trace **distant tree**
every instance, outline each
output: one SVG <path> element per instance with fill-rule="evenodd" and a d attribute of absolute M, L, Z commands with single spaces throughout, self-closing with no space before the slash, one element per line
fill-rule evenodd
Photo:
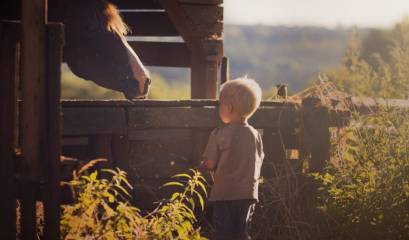
<path fill-rule="evenodd" d="M 409 92 L 409 18 L 405 18 L 391 30 L 374 30 L 361 44 L 357 32 L 353 32 L 348 49 L 339 67 L 325 72 L 329 80 L 331 81 L 341 89 L 353 95 L 390 98 L 408 98 Z M 375 42 L 371 42 L 371 37 L 375 38 Z"/>

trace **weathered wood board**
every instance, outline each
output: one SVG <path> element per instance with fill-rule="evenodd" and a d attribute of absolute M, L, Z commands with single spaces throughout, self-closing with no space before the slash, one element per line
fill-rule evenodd
<path fill-rule="evenodd" d="M 142 60 L 145 65 L 150 66 L 175 67 L 190 67 L 190 55 L 189 51 L 187 47 L 184 43 L 178 42 L 148 42 L 134 41 L 130 41 L 129 44 L 135 51 Z"/>
<path fill-rule="evenodd" d="M 134 36 L 179 36 L 179 34 L 167 16 L 166 12 L 162 11 L 152 11 L 134 12 L 130 12 L 126 11 L 121 13 L 124 20 L 130 28 L 131 32 L 129 35 Z"/>

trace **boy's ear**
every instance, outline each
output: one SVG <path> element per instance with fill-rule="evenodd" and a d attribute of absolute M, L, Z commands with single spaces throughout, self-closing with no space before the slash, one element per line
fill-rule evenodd
<path fill-rule="evenodd" d="M 227 106 L 228 111 L 229 113 L 233 113 L 234 109 L 234 108 L 233 104 L 229 103 Z"/>

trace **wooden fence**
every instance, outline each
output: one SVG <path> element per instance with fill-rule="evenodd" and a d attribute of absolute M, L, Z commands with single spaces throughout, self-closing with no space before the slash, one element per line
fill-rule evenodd
<path fill-rule="evenodd" d="M 59 224 L 60 212 L 59 189 L 60 129 L 60 71 L 62 59 L 63 33 L 63 26 L 59 24 L 45 24 L 44 49 L 37 44 L 42 45 L 30 37 L 23 38 L 21 29 L 30 28 L 20 22 L 6 21 L 0 21 L 0 107 L 1 111 L 0 126 L 0 179 L 3 195 L 0 199 L 0 239 L 16 239 L 16 199 L 20 199 L 21 213 L 20 223 L 21 229 L 21 238 L 26 239 L 36 239 L 36 199 L 41 199 L 44 203 L 44 218 L 45 222 L 44 239 L 59 239 Z M 32 48 L 39 48 L 45 50 L 47 54 L 41 52 L 44 62 L 40 63 L 33 52 Z M 17 165 L 15 157 L 16 148 L 23 153 L 22 161 Z M 22 104 L 17 103 L 18 98 L 22 98 Z M 40 184 L 43 189 L 40 193 Z M 30 44 L 37 43 L 34 47 Z M 20 124 L 16 128 L 16 123 Z"/>
<path fill-rule="evenodd" d="M 106 158 L 110 159 L 109 164 L 101 167 L 110 167 L 117 166 L 128 172 L 131 182 L 135 185 L 134 198 L 136 204 L 141 207 L 149 207 L 152 202 L 166 196 L 166 192 L 162 191 L 158 192 L 150 189 L 156 189 L 173 175 L 197 166 L 211 130 L 221 125 L 217 109 L 218 101 L 206 100 L 164 101 L 155 101 L 144 100 L 135 102 L 125 101 L 62 101 L 63 121 L 63 154 L 81 159 Z M 328 112 L 323 111 L 320 116 L 316 111 L 309 115 L 303 114 L 301 104 L 285 102 L 281 102 L 263 102 L 261 106 L 250 120 L 251 124 L 262 132 L 266 157 L 263 169 L 263 175 L 267 177 L 272 174 L 271 163 L 278 164 L 283 161 L 293 161 L 294 166 L 299 165 L 299 158 L 292 156 L 288 153 L 294 152 L 302 154 L 310 150 L 318 169 L 329 157 L 328 126 L 316 120 Z M 317 143 L 303 146 L 304 135 L 311 133 L 301 131 L 301 124 L 305 121 L 313 128 L 313 140 Z"/>

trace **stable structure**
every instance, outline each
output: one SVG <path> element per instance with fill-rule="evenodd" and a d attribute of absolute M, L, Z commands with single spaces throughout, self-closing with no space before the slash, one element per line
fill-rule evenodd
<path fill-rule="evenodd" d="M 140 207 L 149 207 L 153 200 L 161 199 L 163 192 L 152 191 L 175 174 L 197 166 L 211 130 L 220 125 L 215 98 L 218 84 L 228 80 L 228 60 L 223 55 L 223 13 L 222 0 L 112 0 L 120 9 L 134 36 L 181 36 L 184 41 L 177 42 L 139 41 L 129 42 L 147 66 L 183 67 L 191 69 L 191 97 L 205 100 L 171 101 L 60 101 L 60 71 L 64 38 L 62 25 L 47 23 L 46 0 L 41 0 L 23 1 L 22 22 L 0 21 L 0 127 L 0 181 L 4 193 L 0 201 L 0 239 L 15 239 L 16 229 L 16 198 L 21 201 L 21 235 L 23 239 L 36 239 L 36 200 L 43 200 L 45 209 L 44 239 L 59 239 L 60 199 L 60 180 L 59 167 L 61 154 L 85 160 L 103 157 L 109 159 L 108 167 L 119 167 L 127 171 L 135 188 L 133 193 L 135 202 Z M 292 171 L 299 174 L 304 160 L 308 160 L 311 171 L 321 171 L 330 154 L 330 127 L 341 127 L 348 123 L 350 110 L 337 108 L 339 101 L 335 98 L 324 104 L 319 98 L 312 97 L 293 102 L 284 99 L 262 103 L 260 108 L 251 119 L 251 123 L 262 132 L 266 158 L 262 169 L 264 177 L 269 177 L 282 166 L 290 167 Z M 409 107 L 408 101 L 376 102 L 351 98 L 349 104 L 363 113 L 380 103 L 402 107 Z M 16 154 L 16 150 L 20 150 L 22 154 Z"/>
<path fill-rule="evenodd" d="M 184 42 L 134 41 L 129 41 L 130 44 L 141 58 L 144 64 L 151 66 L 174 67 L 190 68 L 191 74 L 191 99 L 216 99 L 217 82 L 227 79 L 227 60 L 223 58 L 223 41 L 222 37 L 223 29 L 223 0 L 140 0 L 136 1 L 130 0 L 113 0 L 112 2 L 121 10 L 121 14 L 131 30 L 131 36 L 142 37 L 181 37 Z"/>
<path fill-rule="evenodd" d="M 118 167 L 127 171 L 130 182 L 134 187 L 132 196 L 135 204 L 141 208 L 151 208 L 153 203 L 168 196 L 168 192 L 158 188 L 163 184 L 171 180 L 171 176 L 197 167 L 202 159 L 201 157 L 211 131 L 221 125 L 217 108 L 218 102 L 214 100 L 195 100 L 173 101 L 142 100 L 133 102 L 125 101 L 83 101 L 67 100 L 62 102 L 63 120 L 63 154 L 81 159 L 108 158 L 108 167 Z M 263 169 L 264 177 L 273 174 L 271 163 L 278 163 L 285 159 L 285 149 L 297 151 L 300 147 L 301 137 L 295 130 L 299 125 L 299 104 L 279 102 L 263 102 L 261 107 L 250 120 L 251 124 L 260 130 L 263 134 L 266 156 L 266 163 Z M 283 138 L 278 137 L 281 133 Z"/>
<path fill-rule="evenodd" d="M 21 235 L 23 239 L 36 239 L 36 200 L 44 201 L 44 239 L 59 239 L 60 197 L 60 177 L 59 170 L 61 150 L 60 70 L 64 38 L 62 24 L 47 23 L 47 0 L 32 0 L 30 1 L 13 1 L 6 6 L 2 6 L 2 14 L 7 12 L 7 7 L 21 6 L 21 21 L 0 21 L 0 74 L 1 94 L 0 108 L 2 112 L 0 142 L 0 179 L 2 183 L 4 195 L 0 200 L 0 239 L 14 239 L 16 232 L 16 199 L 20 199 L 20 216 Z M 221 76 L 220 68 L 227 69 L 226 59 L 222 60 L 223 54 L 222 32 L 223 28 L 223 15 L 222 0 L 140 0 L 136 1 L 126 0 L 116 0 L 112 2 L 121 9 L 124 19 L 132 30 L 134 36 L 182 36 L 183 42 L 153 42 L 131 41 L 130 45 L 134 48 L 146 65 L 151 66 L 182 67 L 191 68 L 191 98 L 215 98 L 218 79 L 227 79 L 227 71 Z M 105 135 L 98 132 L 90 141 L 93 148 L 99 149 L 107 143 Z M 118 135 L 111 143 L 127 147 L 128 134 Z M 128 153 L 125 148 L 121 153 Z"/>
<path fill-rule="evenodd" d="M 61 149 L 60 143 L 61 139 L 60 79 L 61 73 L 63 38 L 63 26 L 59 24 L 45 24 L 41 26 L 42 30 L 27 36 L 23 34 L 25 29 L 38 28 L 29 23 L 32 19 L 23 23 L 19 22 L 5 21 L 0 21 L 0 63 L 1 67 L 0 76 L 0 108 L 2 112 L 0 136 L 0 179 L 5 193 L 0 200 L 0 239 L 16 239 L 16 199 L 20 200 L 20 213 L 21 238 L 26 239 L 34 239 L 37 234 L 36 223 L 36 200 L 41 199 L 44 203 L 44 218 L 45 222 L 44 233 L 45 239 L 59 239 L 59 229 L 60 207 L 59 200 L 60 178 L 59 174 Z M 44 50 L 47 49 L 46 53 L 37 50 Z M 22 100 L 18 105 L 18 97 Z"/>

